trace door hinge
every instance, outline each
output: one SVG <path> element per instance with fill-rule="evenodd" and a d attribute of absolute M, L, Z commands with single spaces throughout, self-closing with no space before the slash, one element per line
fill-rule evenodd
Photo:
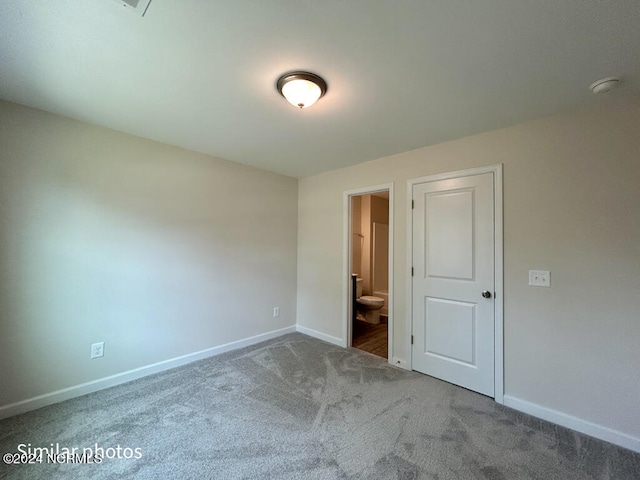
<path fill-rule="evenodd" d="M 414 209 L 415 205 L 415 203 L 413 199 L 412 202 L 411 208 Z"/>
<path fill-rule="evenodd" d="M 414 337 L 415 336 L 411 335 L 411 345 L 415 344 L 414 343 Z"/>
<path fill-rule="evenodd" d="M 413 278 L 414 274 L 414 267 L 412 267 L 411 270 L 411 275 Z"/>

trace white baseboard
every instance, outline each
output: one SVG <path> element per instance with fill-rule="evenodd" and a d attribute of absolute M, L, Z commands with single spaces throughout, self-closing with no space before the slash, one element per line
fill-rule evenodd
<path fill-rule="evenodd" d="M 327 342 L 336 345 L 346 348 L 346 342 L 342 338 L 334 337 L 318 331 L 305 327 L 296 324 L 296 331 L 304 334 Z"/>
<path fill-rule="evenodd" d="M 532 403 L 505 394 L 504 399 L 504 405 L 514 409 L 579 432 L 611 443 L 630 450 L 640 453 L 640 438 L 634 437 L 625 433 L 612 429 L 545 407 Z"/>
<path fill-rule="evenodd" d="M 34 397 L 0 407 L 0 419 L 9 417 L 23 413 L 66 400 L 84 395 L 177 367 L 223 353 L 266 341 L 296 331 L 295 325 L 288 327 L 232 342 L 142 367 L 117 374 Z"/>
<path fill-rule="evenodd" d="M 410 370 L 406 361 L 398 358 L 397 357 L 393 357 L 393 359 L 389 361 L 389 363 L 397 367 L 407 370 Z"/>

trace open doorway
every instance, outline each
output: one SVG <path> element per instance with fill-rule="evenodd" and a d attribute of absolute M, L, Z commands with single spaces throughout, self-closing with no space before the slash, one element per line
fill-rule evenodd
<path fill-rule="evenodd" d="M 348 306 L 347 325 L 349 346 L 374 354 L 389 360 L 392 356 L 392 273 L 392 184 L 358 191 L 347 192 L 347 242 L 348 246 L 347 265 L 348 284 L 347 289 Z"/>

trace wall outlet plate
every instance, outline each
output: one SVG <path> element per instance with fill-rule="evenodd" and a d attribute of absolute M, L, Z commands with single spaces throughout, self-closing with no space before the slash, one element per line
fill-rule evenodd
<path fill-rule="evenodd" d="M 529 270 L 529 285 L 532 286 L 546 287 L 550 287 L 550 271 L 536 270 Z"/>
<path fill-rule="evenodd" d="M 100 343 L 95 343 L 91 345 L 91 359 L 99 358 L 104 356 L 104 342 L 98 342 Z"/>
<path fill-rule="evenodd" d="M 273 317 L 278 317 L 280 314 L 280 307 L 274 307 L 273 310 Z"/>

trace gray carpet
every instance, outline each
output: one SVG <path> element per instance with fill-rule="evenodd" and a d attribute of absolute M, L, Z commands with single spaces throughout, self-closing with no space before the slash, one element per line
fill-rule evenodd
<path fill-rule="evenodd" d="M 300 334 L 294 334 L 1 421 L 0 426 L 0 453 L 15 452 L 19 443 L 42 447 L 57 443 L 61 447 L 141 448 L 142 459 L 103 459 L 102 464 L 45 464 L 0 466 L 0 479 L 110 479 L 120 478 L 175 479 L 476 479 L 488 480 L 517 479 L 640 479 L 640 455 L 553 425 L 500 406 L 488 398 L 417 373 L 396 369 L 378 357 L 352 349 L 339 348 Z"/>

